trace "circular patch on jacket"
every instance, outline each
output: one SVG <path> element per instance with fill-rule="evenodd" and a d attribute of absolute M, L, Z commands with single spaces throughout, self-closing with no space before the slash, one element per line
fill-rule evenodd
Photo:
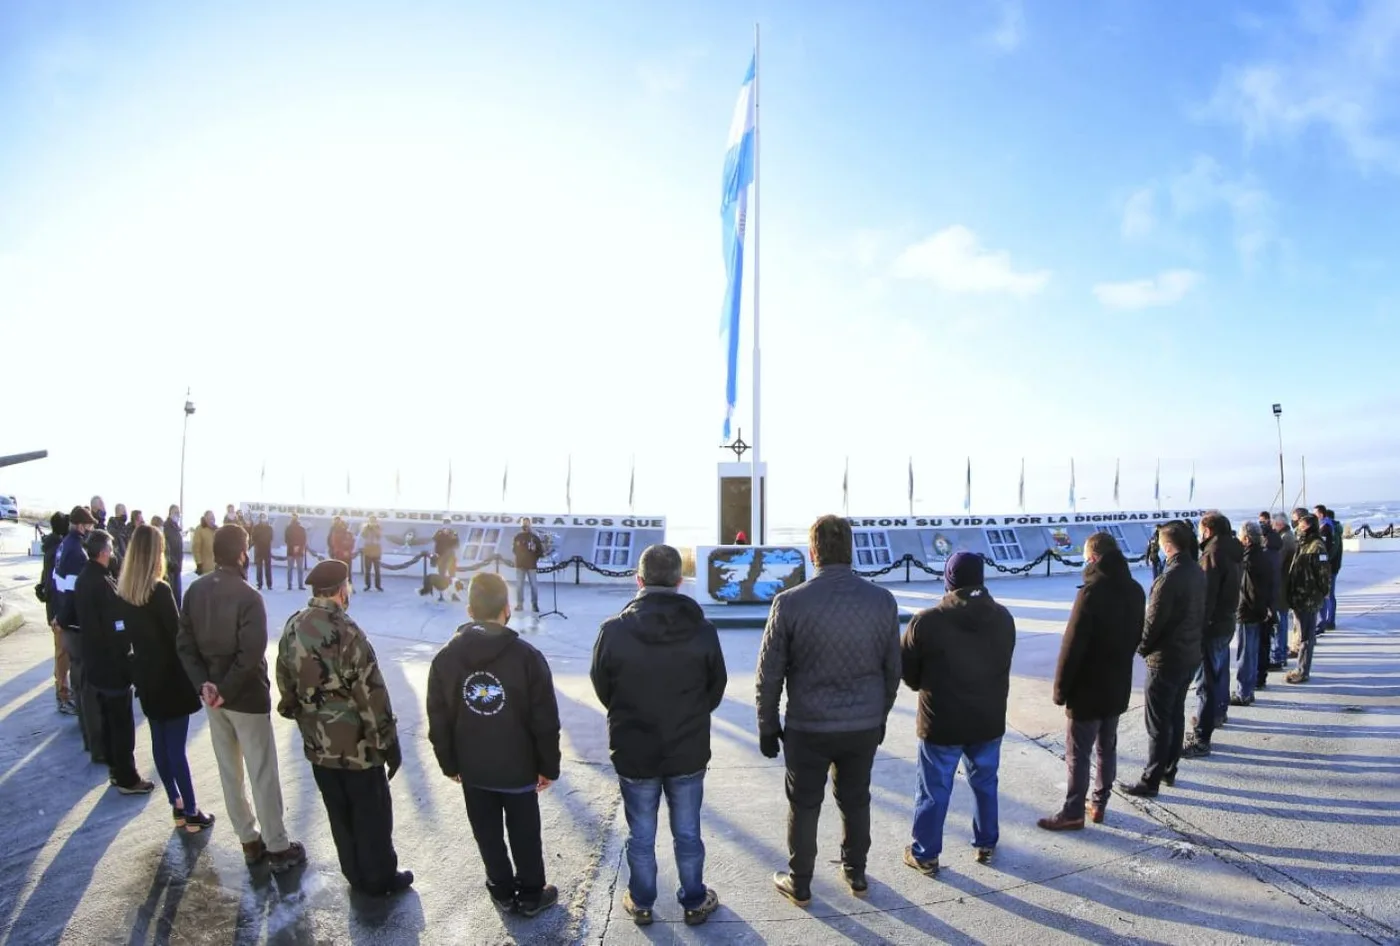
<path fill-rule="evenodd" d="M 505 693 L 503 685 L 495 675 L 486 671 L 477 671 L 466 678 L 463 685 L 462 696 L 468 708 L 479 715 L 490 716 L 498 714 L 505 707 Z"/>

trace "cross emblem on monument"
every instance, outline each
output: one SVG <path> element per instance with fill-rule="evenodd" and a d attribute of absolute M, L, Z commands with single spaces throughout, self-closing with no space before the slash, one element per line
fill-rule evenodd
<path fill-rule="evenodd" d="M 742 462 L 742 458 L 744 453 L 751 449 L 751 446 L 742 440 L 742 429 L 739 429 L 736 438 L 730 443 L 722 445 L 721 448 L 731 450 L 736 454 L 736 462 Z"/>

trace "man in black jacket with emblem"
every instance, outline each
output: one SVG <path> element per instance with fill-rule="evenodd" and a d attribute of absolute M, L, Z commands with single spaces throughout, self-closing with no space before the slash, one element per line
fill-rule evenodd
<path fill-rule="evenodd" d="M 1191 555 L 1196 543 L 1190 527 L 1184 521 L 1174 520 L 1163 525 L 1160 534 L 1166 566 L 1151 588 L 1138 653 L 1145 657 L 1148 669 L 1144 690 L 1146 727 L 1149 740 L 1148 760 L 1139 782 L 1122 788 L 1135 797 L 1156 797 L 1161 784 L 1173 785 L 1183 747 L 1185 728 L 1185 703 L 1193 675 L 1200 664 L 1205 608 L 1205 576 Z"/>
<path fill-rule="evenodd" d="M 560 777 L 560 719 L 550 669 L 543 655 L 509 628 L 509 590 L 505 580 L 495 573 L 477 573 L 468 585 L 468 623 L 461 626 L 431 663 L 426 704 L 430 741 L 442 772 L 463 787 L 468 818 L 485 867 L 487 888 L 497 908 L 532 918 L 558 901 L 558 889 L 546 883 L 538 795 Z"/>
<path fill-rule="evenodd" d="M 1119 716 L 1127 710 L 1131 698 L 1133 662 L 1145 617 L 1146 597 L 1112 535 L 1097 532 L 1085 542 L 1084 583 L 1077 594 L 1063 638 L 1053 686 L 1053 702 L 1065 707 L 1069 721 L 1066 735 L 1067 795 L 1063 806 L 1058 813 L 1038 821 L 1040 828 L 1054 831 L 1083 829 L 1090 772 L 1090 753 L 1096 751 L 1098 773 L 1088 811 L 1091 822 L 1102 824 L 1116 775 L 1116 747 Z"/>
<path fill-rule="evenodd" d="M 877 748 L 883 740 L 887 717 L 899 692 L 900 666 L 898 607 L 892 594 L 852 571 L 853 541 L 849 520 L 829 514 L 818 519 L 809 530 L 809 545 L 816 574 L 798 587 L 783 591 L 774 599 L 760 647 L 756 677 L 756 699 L 761 753 L 776 759 L 781 745 L 787 772 L 789 872 L 777 872 L 772 879 L 779 893 L 797 906 L 806 907 L 811 901 L 810 881 L 816 864 L 818 823 L 829 771 L 843 822 L 842 877 L 853 894 L 864 897 L 868 889 L 865 870 L 870 843 L 870 775 Z M 783 723 L 779 717 L 779 702 L 784 687 L 788 690 Z"/>
<path fill-rule="evenodd" d="M 630 878 L 622 906 L 638 925 L 649 925 L 657 893 L 655 845 L 660 798 L 665 792 L 680 884 L 678 895 L 687 925 L 700 925 L 719 907 L 718 895 L 703 883 L 705 852 L 700 825 L 705 771 L 710 759 L 710 715 L 721 703 L 728 680 L 716 627 L 707 620 L 699 604 L 679 590 L 683 580 L 681 553 L 668 545 L 654 545 L 643 551 L 638 564 L 638 594 L 620 613 L 602 624 L 595 646 L 590 674 L 596 695 L 607 710 L 611 757 L 619 781 L 629 832 L 626 847 Z"/>

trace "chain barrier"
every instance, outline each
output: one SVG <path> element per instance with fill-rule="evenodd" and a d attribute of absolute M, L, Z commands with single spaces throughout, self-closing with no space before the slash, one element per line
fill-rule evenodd
<path fill-rule="evenodd" d="M 1353 530 L 1353 537 L 1381 539 L 1400 537 L 1400 531 L 1393 523 L 1380 530 L 1374 530 L 1368 524 L 1363 524 Z"/>
<path fill-rule="evenodd" d="M 536 567 L 537 574 L 549 574 L 562 571 L 572 566 L 577 566 L 605 577 L 616 578 L 625 578 L 634 577 L 637 573 L 636 569 L 613 570 L 604 568 L 576 555 L 550 565 Z M 474 572 L 493 565 L 499 565 L 512 569 L 516 567 L 514 561 L 497 553 L 470 564 L 457 566 L 456 571 L 460 573 Z"/>
<path fill-rule="evenodd" d="M 1072 569 L 1082 569 L 1085 564 L 1083 560 L 1075 560 L 1067 557 L 1054 550 L 1048 550 L 1032 560 L 1017 566 L 1002 565 L 983 553 L 977 553 L 984 563 L 1002 574 L 1013 575 L 1025 575 L 1052 560 Z M 919 569 L 936 579 L 942 579 L 945 575 L 943 570 L 919 560 L 911 554 L 905 554 L 901 558 L 882 568 L 869 570 L 856 569 L 855 573 L 866 578 L 875 578 L 884 576 L 900 568 L 908 566 Z M 1147 561 L 1146 554 L 1138 556 L 1124 556 L 1129 565 Z"/>

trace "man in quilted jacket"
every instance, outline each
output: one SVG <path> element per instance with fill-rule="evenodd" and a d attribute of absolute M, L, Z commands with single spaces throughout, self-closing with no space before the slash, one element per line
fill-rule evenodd
<path fill-rule="evenodd" d="M 772 878 L 779 893 L 802 908 L 811 901 L 810 883 L 817 853 L 817 828 L 829 770 L 843 825 L 841 860 L 843 879 L 855 896 L 866 895 L 865 865 L 870 843 L 870 777 L 877 746 L 883 741 L 887 716 L 897 697 L 901 671 L 898 608 L 892 594 L 852 571 L 853 536 L 848 520 L 829 514 L 818 519 L 810 529 L 810 552 L 816 574 L 800 586 L 784 591 L 774 599 L 761 645 L 756 676 L 758 728 L 762 753 L 776 759 L 781 745 L 787 772 L 789 872 L 779 872 Z M 786 685 L 785 721 L 779 718 L 779 699 Z"/>

